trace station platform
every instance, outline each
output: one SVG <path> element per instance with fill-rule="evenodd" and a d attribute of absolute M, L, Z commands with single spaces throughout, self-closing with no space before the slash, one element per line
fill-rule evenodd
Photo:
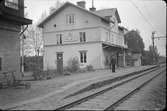
<path fill-rule="evenodd" d="M 78 91 L 90 85 L 91 84 L 96 83 L 99 81 L 105 80 L 122 76 L 130 73 L 139 71 L 154 67 L 156 67 L 152 65 L 147 66 L 130 67 L 122 68 L 117 68 L 115 74 L 114 72 L 113 74 L 111 70 L 98 70 L 91 72 L 73 74 L 69 76 L 62 76 L 54 78 L 55 79 L 40 81 L 31 81 L 32 85 L 30 89 L 6 89 L 0 90 L 0 109 L 5 109 L 17 107 L 22 107 L 22 109 L 51 109 L 55 107 L 53 103 L 55 103 L 59 101 L 65 97 Z"/>

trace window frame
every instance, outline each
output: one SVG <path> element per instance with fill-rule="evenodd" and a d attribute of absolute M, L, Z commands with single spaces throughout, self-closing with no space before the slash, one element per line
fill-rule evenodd
<path fill-rule="evenodd" d="M 86 42 L 86 32 L 79 32 L 80 40 L 81 43 Z"/>
<path fill-rule="evenodd" d="M 63 44 L 62 39 L 62 34 L 56 34 L 56 44 L 61 45 Z"/>
<path fill-rule="evenodd" d="M 80 53 L 80 63 L 84 64 L 87 63 L 87 51 L 79 51 Z"/>
<path fill-rule="evenodd" d="M 71 25 L 75 24 L 75 14 L 67 14 L 66 17 L 66 24 Z"/>

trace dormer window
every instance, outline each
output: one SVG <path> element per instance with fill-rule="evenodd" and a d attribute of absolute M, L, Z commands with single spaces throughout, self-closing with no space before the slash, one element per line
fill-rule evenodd
<path fill-rule="evenodd" d="M 69 14 L 66 16 L 66 20 L 67 24 L 74 24 L 75 22 L 75 18 L 74 14 Z"/>
<path fill-rule="evenodd" d="M 5 0 L 5 6 L 10 8 L 18 10 L 19 9 L 18 0 Z"/>

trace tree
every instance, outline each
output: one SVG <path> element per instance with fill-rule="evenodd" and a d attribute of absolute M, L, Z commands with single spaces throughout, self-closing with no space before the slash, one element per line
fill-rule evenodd
<path fill-rule="evenodd" d="M 26 30 L 24 34 L 26 38 L 24 41 L 24 54 L 28 56 L 30 55 L 34 55 L 33 56 L 35 55 L 38 56 L 43 54 L 43 42 L 42 33 L 42 29 L 38 28 L 37 25 L 38 24 L 45 19 L 48 15 L 46 12 L 46 11 L 42 13 L 40 18 L 37 22 L 36 24 L 33 24 L 29 26 L 27 30 Z M 53 13 L 53 12 L 61 6 L 62 6 L 63 2 L 61 2 L 58 0 L 57 1 L 53 7 L 50 7 L 49 14 Z M 26 13 L 26 17 L 28 14 L 29 13 Z"/>
<path fill-rule="evenodd" d="M 46 11 L 44 11 L 41 15 L 37 22 L 37 24 L 38 24 L 44 20 L 48 15 Z"/>
<path fill-rule="evenodd" d="M 31 25 L 31 27 L 30 25 L 25 33 L 25 37 L 26 37 L 24 44 L 24 51 L 25 55 L 34 55 L 38 56 L 42 54 L 43 50 L 43 40 L 42 36 L 41 29 L 33 25 Z"/>
<path fill-rule="evenodd" d="M 59 2 L 61 1 L 57 0 L 54 6 L 50 7 L 49 12 L 49 14 L 51 14 L 56 10 L 61 7 L 64 3 L 65 2 Z"/>
<path fill-rule="evenodd" d="M 26 30 L 24 34 L 26 38 L 24 41 L 24 54 L 27 56 L 34 56 L 34 55 L 38 56 L 43 54 L 43 42 L 42 33 L 42 29 L 38 28 L 37 25 L 38 24 L 45 19 L 48 15 L 47 15 L 46 11 L 42 13 L 40 18 L 37 22 L 37 23 L 30 25 L 29 26 L 27 30 Z M 26 13 L 26 16 L 28 16 L 28 13 Z"/>
<path fill-rule="evenodd" d="M 141 38 L 140 34 L 138 30 L 133 30 L 129 31 L 129 32 L 125 34 L 125 43 L 127 43 L 128 47 L 129 48 L 137 52 L 143 53 L 144 49 L 144 43 L 142 37 Z"/>

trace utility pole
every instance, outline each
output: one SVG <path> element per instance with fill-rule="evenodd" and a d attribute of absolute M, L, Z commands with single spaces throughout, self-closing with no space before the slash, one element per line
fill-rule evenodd
<path fill-rule="evenodd" d="M 154 50 L 154 42 L 155 36 L 154 38 L 155 32 L 154 30 L 152 33 L 152 38 L 153 48 Z"/>
<path fill-rule="evenodd" d="M 166 36 L 161 36 L 155 37 L 154 34 L 155 36 L 155 31 L 153 31 L 152 34 L 152 38 L 153 50 L 153 65 L 155 62 L 155 54 L 156 56 L 155 51 L 155 42 L 154 41 L 155 39 L 166 38 Z M 156 60 L 156 62 L 157 62 L 157 61 Z"/>
<path fill-rule="evenodd" d="M 154 30 L 152 33 L 152 38 L 153 50 L 152 48 L 153 52 L 153 65 L 155 62 L 155 53 L 154 46 L 154 42 L 155 36 L 154 38 L 155 32 Z"/>

